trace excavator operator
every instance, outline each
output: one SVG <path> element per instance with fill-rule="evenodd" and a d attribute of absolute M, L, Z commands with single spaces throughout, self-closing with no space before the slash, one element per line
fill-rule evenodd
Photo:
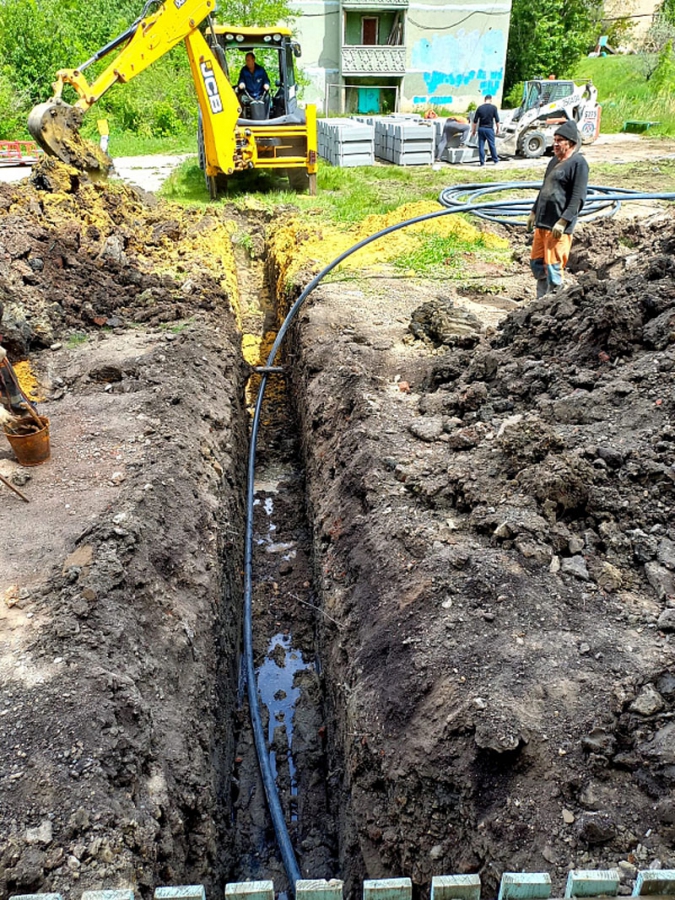
<path fill-rule="evenodd" d="M 245 58 L 245 64 L 241 69 L 239 76 L 238 83 L 239 90 L 244 91 L 253 99 L 259 99 L 266 92 L 270 90 L 270 79 L 264 67 L 256 63 L 255 53 L 251 52 L 247 52 Z"/>

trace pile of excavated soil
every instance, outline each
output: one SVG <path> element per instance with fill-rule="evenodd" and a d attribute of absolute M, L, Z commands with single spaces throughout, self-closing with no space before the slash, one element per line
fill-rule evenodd
<path fill-rule="evenodd" d="M 204 883 L 211 892 L 219 890 L 234 860 L 230 802 L 239 637 L 243 464 L 240 448 L 246 444 L 245 377 L 229 285 L 233 283 L 228 222 L 212 214 L 176 211 L 128 189 L 93 185 L 65 168 L 46 163 L 29 185 L 0 188 L 0 296 L 4 305 L 3 333 L 13 361 L 27 353 L 47 398 L 39 412 L 50 417 L 52 460 L 33 470 L 20 469 L 6 444 L 0 451 L 0 470 L 32 500 L 26 505 L 0 485 L 0 794 L 0 897 L 39 891 L 71 892 L 100 887 L 130 887 L 149 897 L 158 884 Z M 172 331 L 158 327 L 179 320 Z"/>
<path fill-rule="evenodd" d="M 576 245 L 577 284 L 512 311 L 496 334 L 460 307 L 452 289 L 393 281 L 323 286 L 309 302 L 294 336 L 294 389 L 303 435 L 316 576 L 322 604 L 321 650 L 331 712 L 332 792 L 340 825 L 341 871 L 352 891 L 360 878 L 409 874 L 424 887 L 435 873 L 481 872 L 485 891 L 495 890 L 502 871 L 550 871 L 559 897 L 568 869 L 619 866 L 627 894 L 638 867 L 675 867 L 675 379 L 675 230 L 671 217 L 649 223 L 586 226 Z"/>
<path fill-rule="evenodd" d="M 236 279 L 231 237 L 234 228 L 231 221 L 213 211 L 185 210 L 159 202 L 151 195 L 144 195 L 132 188 L 90 182 L 70 167 L 46 157 L 34 168 L 30 185 L 0 185 L 0 302 L 5 306 L 1 330 L 6 348 L 17 358 L 26 354 L 29 348 L 49 347 L 62 334 L 142 324 L 151 327 L 173 324 L 202 312 L 216 312 L 224 301 L 236 306 Z"/>

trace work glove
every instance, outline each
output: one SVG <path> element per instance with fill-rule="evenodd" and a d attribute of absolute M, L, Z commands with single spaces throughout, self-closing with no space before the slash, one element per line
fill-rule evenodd
<path fill-rule="evenodd" d="M 554 225 L 551 230 L 552 235 L 555 240 L 559 240 L 562 236 L 569 222 L 561 218 Z"/>
<path fill-rule="evenodd" d="M 530 212 L 527 221 L 527 232 L 532 233 L 535 227 L 536 216 L 534 210 Z"/>
<path fill-rule="evenodd" d="M 6 410 L 4 406 L 0 405 L 0 426 L 4 426 L 10 424 L 15 421 L 16 417 Z"/>

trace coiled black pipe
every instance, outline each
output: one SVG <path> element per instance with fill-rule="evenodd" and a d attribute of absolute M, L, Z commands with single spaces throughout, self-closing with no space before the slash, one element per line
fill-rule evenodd
<path fill-rule="evenodd" d="M 478 217 L 504 225 L 523 224 L 519 219 L 528 215 L 542 182 L 517 182 L 494 182 L 479 184 L 463 184 L 447 187 L 439 194 L 439 202 L 448 209 L 475 203 L 485 197 L 506 191 L 532 191 L 532 197 L 521 199 L 508 198 L 499 202 L 500 206 L 490 209 L 479 209 L 473 210 Z M 612 215 L 618 211 L 623 201 L 643 199 L 672 199 L 672 194 L 642 194 L 631 189 L 613 188 L 596 185 L 589 185 L 585 204 L 579 215 L 580 219 L 591 220 Z"/>
<path fill-rule="evenodd" d="M 346 250 L 319 272 L 303 290 L 288 312 L 280 328 L 263 369 L 254 411 L 248 457 L 244 569 L 244 599 L 243 622 L 244 666 L 254 741 L 269 810 L 283 863 L 292 894 L 301 875 L 284 816 L 270 761 L 260 710 L 254 664 L 252 621 L 252 571 L 255 456 L 263 401 L 268 375 L 264 370 L 273 367 L 278 352 L 291 324 L 309 296 L 324 278 L 343 261 L 368 244 L 405 227 L 443 216 L 463 212 L 471 213 L 492 221 L 510 225 L 524 225 L 524 221 L 516 221 L 530 212 L 532 200 L 515 201 L 511 199 L 492 201 L 473 201 L 459 202 L 459 197 L 480 197 L 485 194 L 518 189 L 537 190 L 540 184 L 527 182 L 506 182 L 477 185 L 462 185 L 444 190 L 439 199 L 446 208 L 392 225 L 365 238 Z M 642 193 L 624 189 L 593 187 L 588 189 L 601 198 L 602 210 L 610 208 L 602 214 L 611 215 L 626 200 L 675 200 L 675 193 Z"/>

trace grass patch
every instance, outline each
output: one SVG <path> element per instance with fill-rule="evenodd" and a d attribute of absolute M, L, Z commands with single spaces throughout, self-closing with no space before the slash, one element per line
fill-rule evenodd
<path fill-rule="evenodd" d="M 129 133 L 113 134 L 110 140 L 109 153 L 113 158 L 157 154 L 172 154 L 197 153 L 197 143 L 195 135 L 186 133 L 162 137 L 145 137 Z M 88 137 L 98 143 L 98 133 Z"/>
<path fill-rule="evenodd" d="M 583 59 L 576 67 L 574 78 L 577 83 L 582 83 L 590 78 L 598 89 L 598 100 L 602 107 L 601 133 L 616 133 L 621 131 L 624 122 L 631 120 L 660 122 L 648 132 L 650 136 L 665 135 L 675 135 L 675 98 L 670 94 L 657 94 L 645 75 L 643 58 L 639 54 Z"/>
<path fill-rule="evenodd" d="M 79 347 L 88 341 L 89 335 L 85 333 L 73 332 L 68 337 L 66 343 L 66 347 L 69 349 L 75 349 Z"/>
<path fill-rule="evenodd" d="M 472 241 L 465 240 L 458 236 L 423 235 L 416 246 L 412 248 L 410 253 L 397 257 L 394 261 L 395 268 L 413 272 L 417 275 L 429 277 L 442 277 L 462 280 L 467 270 L 467 266 L 479 256 L 482 261 L 492 261 L 496 263 L 506 263 L 511 255 L 509 250 L 493 250 L 482 235 Z"/>

